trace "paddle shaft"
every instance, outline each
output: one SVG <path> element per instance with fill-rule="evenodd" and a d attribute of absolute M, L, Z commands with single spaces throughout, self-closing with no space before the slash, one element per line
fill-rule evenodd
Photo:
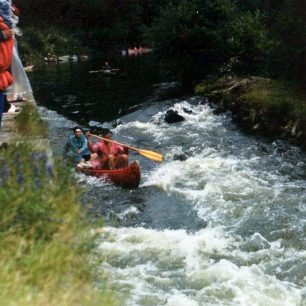
<path fill-rule="evenodd" d="M 140 150 L 138 149 L 125 144 L 120 143 L 116 141 L 107 139 L 96 135 L 90 134 L 89 135 L 95 138 L 109 142 L 120 145 L 122 146 L 138 152 Z"/>
<path fill-rule="evenodd" d="M 88 72 L 91 73 L 97 73 L 109 71 L 110 72 L 116 72 L 121 70 L 119 69 L 104 69 L 100 70 L 92 70 Z"/>

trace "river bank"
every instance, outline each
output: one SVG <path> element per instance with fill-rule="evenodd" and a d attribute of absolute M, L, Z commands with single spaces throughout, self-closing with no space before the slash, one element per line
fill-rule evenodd
<path fill-rule="evenodd" d="M 53 158 L 48 137 L 48 130 L 46 124 L 42 119 L 34 100 L 14 103 L 20 108 L 20 112 L 16 113 L 5 114 L 1 136 L 8 144 L 7 148 L 0 151 L 0 211 L 1 215 L 0 224 L 1 233 L 0 237 L 1 261 L 0 283 L 1 289 L 0 298 L 2 305 L 74 305 L 78 304 L 87 305 L 117 305 L 116 300 L 107 288 L 107 280 L 103 278 L 104 287 L 97 291 L 94 284 L 93 265 L 88 261 L 95 243 L 94 237 L 89 231 L 95 226 L 84 220 L 84 214 L 78 200 L 79 192 L 68 168 L 63 168 L 61 163 Z"/>
<path fill-rule="evenodd" d="M 56 57 L 66 55 L 81 55 L 91 53 L 84 43 L 83 45 L 78 38 L 79 33 L 72 33 L 64 29 L 59 29 L 55 27 L 41 28 L 38 32 L 35 27 L 28 26 L 23 28 L 23 35 L 18 38 L 18 45 L 19 51 L 22 56 L 22 60 L 25 65 L 34 64 L 44 61 L 44 58 L 52 57 Z"/>
<path fill-rule="evenodd" d="M 289 84 L 284 82 L 258 77 L 241 78 L 237 77 L 222 77 L 212 84 L 204 82 L 195 87 L 195 93 L 207 97 L 215 109 L 216 113 L 228 110 L 232 112 L 233 120 L 249 132 L 257 135 L 271 137 L 286 138 L 290 139 L 294 143 L 306 148 L 306 104 L 305 93 L 303 93 Z"/>

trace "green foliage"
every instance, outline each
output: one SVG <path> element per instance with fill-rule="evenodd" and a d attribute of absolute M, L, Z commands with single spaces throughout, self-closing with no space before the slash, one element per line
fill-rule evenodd
<path fill-rule="evenodd" d="M 263 27 L 263 17 L 259 11 L 252 13 L 248 11 L 244 13 L 238 9 L 232 1 L 224 0 L 212 1 L 199 1 L 195 0 L 191 1 L 182 0 L 175 4 L 171 3 L 152 24 L 145 32 L 146 38 L 153 44 L 157 54 L 163 59 L 169 63 L 174 62 L 174 71 L 179 72 L 183 75 L 187 75 L 189 79 L 192 74 L 193 78 L 202 77 L 209 72 L 213 71 L 222 66 L 228 66 L 230 71 L 241 70 L 246 71 L 246 68 L 253 71 L 260 65 L 268 52 L 271 43 L 267 33 Z"/>
<path fill-rule="evenodd" d="M 76 188 L 71 174 L 71 170 L 60 162 L 52 160 L 49 154 L 41 149 L 35 149 L 31 142 L 19 140 L 16 144 L 11 144 L 7 150 L 0 152 L 0 249 L 1 253 L 0 262 L 2 268 L 0 272 L 0 300 L 3 305 L 72 305 L 119 305 L 108 286 L 106 277 L 104 288 L 98 291 L 94 285 L 92 266 L 88 264 L 88 259 L 94 246 L 94 237 L 89 232 L 88 224 L 84 220 L 77 198 L 79 193 Z M 16 125 L 21 135 L 33 140 L 33 136 L 46 134 L 46 128 L 42 121 L 35 105 L 27 102 L 16 119 Z M 37 139 L 33 144 L 39 146 Z"/>
<path fill-rule="evenodd" d="M 265 80 L 261 82 L 257 82 L 249 86 L 245 93 L 242 94 L 239 98 L 240 101 L 244 101 L 250 105 L 254 108 L 259 109 L 270 109 L 277 110 L 281 112 L 286 113 L 288 118 L 291 117 L 296 119 L 302 117 L 306 118 L 306 103 L 305 98 L 302 97 L 306 94 L 298 92 L 297 88 L 291 85 L 286 82 L 280 81 Z"/>
<path fill-rule="evenodd" d="M 263 15 L 258 11 L 254 12 L 238 13 L 236 17 L 232 19 L 229 32 L 231 36 L 227 38 L 228 44 L 228 49 L 235 61 L 233 67 L 233 71 L 253 74 L 260 71 L 264 62 L 267 58 L 270 51 L 273 45 L 273 42 L 269 36 L 267 31 L 263 26 Z"/>
<path fill-rule="evenodd" d="M 52 162 L 44 151 L 33 151 L 26 145 L 18 144 L 18 146 L 11 145 L 9 149 L 0 153 L 0 242 L 1 258 L 0 284 L 1 288 L 0 297 L 2 305 L 117 305 L 116 301 L 107 290 L 98 292 L 94 289 L 92 275 L 88 261 L 88 257 L 93 245 L 93 237 L 88 234 L 88 228 L 82 220 L 79 206 L 76 199 L 77 193 L 68 169 L 63 168 L 61 164 Z"/>
<path fill-rule="evenodd" d="M 42 30 L 52 32 L 52 27 L 57 26 L 61 31 L 60 35 L 64 35 L 70 37 L 73 33 L 78 32 L 82 34 L 82 42 L 88 47 L 99 49 L 107 47 L 111 49 L 134 46 L 142 42 L 141 29 L 143 24 L 149 24 L 154 16 L 159 11 L 160 5 L 166 1 L 154 1 L 130 0 L 126 1 L 106 0 L 93 0 L 89 1 L 79 0 L 62 1 L 46 0 L 35 0 L 29 1 L 21 0 L 17 3 L 21 10 L 21 20 L 26 25 L 34 25 L 37 32 Z"/>
<path fill-rule="evenodd" d="M 89 49 L 80 42 L 84 39 L 83 35 L 81 31 L 75 32 L 68 31 L 67 29 L 63 30 L 64 29 L 49 26 L 48 28 L 43 28 L 27 27 L 23 29 L 24 32 L 22 36 L 18 38 L 18 43 L 19 51 L 22 57 L 25 62 L 34 62 L 38 59 L 42 59 L 48 56 L 48 54 L 55 55 L 62 55 L 71 54 L 69 55 L 78 54 L 88 54 Z"/>
<path fill-rule="evenodd" d="M 51 240 L 58 226 L 61 222 L 59 218 L 66 209 L 58 205 L 61 195 L 65 195 L 65 189 L 69 188 L 71 183 L 67 176 L 59 176 L 60 181 L 59 185 L 53 186 L 51 184 L 55 174 L 54 173 L 55 169 L 45 153 L 37 152 L 31 152 L 27 147 L 16 147 L 16 153 L 11 152 L 10 159 L 3 155 L 1 160 L 0 191 L 0 209 L 2 213 L 2 218 L 0 222 L 0 231 L 8 231 L 12 228 L 21 235 L 25 235 L 29 234 L 36 239 L 44 239 Z M 26 229 L 32 229 L 28 233 Z"/>
<path fill-rule="evenodd" d="M 277 42 L 274 47 L 268 62 L 269 68 L 273 76 L 279 76 L 286 79 L 295 80 L 296 82 L 304 87 L 306 79 L 306 30 L 306 5 L 305 1 L 295 0 L 283 0 L 277 6 L 277 8 L 271 16 L 271 24 L 272 22 L 271 30 Z"/>
<path fill-rule="evenodd" d="M 16 127 L 17 131 L 21 134 L 46 136 L 46 127 L 39 114 L 37 108 L 33 103 L 29 102 L 28 102 L 23 105 L 21 112 L 17 115 L 15 119 L 16 121 Z"/>
<path fill-rule="evenodd" d="M 196 95 L 204 95 L 206 92 L 206 85 L 203 83 L 201 83 L 197 85 L 196 86 L 194 90 Z"/>
<path fill-rule="evenodd" d="M 224 55 L 214 51 L 220 47 L 219 44 L 222 40 L 221 38 L 222 34 L 218 30 L 215 31 L 216 25 L 212 25 L 212 20 L 213 16 L 206 15 L 206 11 L 203 9 L 204 15 L 201 14 L 198 1 L 188 1 L 182 0 L 177 4 L 171 3 L 164 9 L 159 18 L 154 21 L 151 26 L 146 29 L 145 34 L 146 40 L 153 45 L 156 55 L 161 58 L 164 68 L 170 71 L 170 74 L 175 74 L 181 77 L 183 83 L 187 83 L 201 74 L 201 70 L 204 69 L 207 71 L 213 62 L 219 61 Z"/>

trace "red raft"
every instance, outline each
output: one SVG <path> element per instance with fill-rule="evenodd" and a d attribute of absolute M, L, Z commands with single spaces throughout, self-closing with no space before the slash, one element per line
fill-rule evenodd
<path fill-rule="evenodd" d="M 140 181 L 141 176 L 139 162 L 137 161 L 133 161 L 127 166 L 129 167 L 113 170 L 106 170 L 98 169 L 96 170 L 92 169 L 80 168 L 76 168 L 76 171 L 90 176 L 101 177 L 109 181 L 110 181 L 116 185 L 121 186 L 125 188 L 134 189 L 138 188 Z"/>

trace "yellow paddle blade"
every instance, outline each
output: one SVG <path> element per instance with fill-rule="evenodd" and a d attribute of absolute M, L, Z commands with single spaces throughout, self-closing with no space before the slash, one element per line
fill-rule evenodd
<path fill-rule="evenodd" d="M 163 155 L 159 153 L 153 151 L 140 149 L 137 149 L 137 152 L 143 156 L 154 161 L 158 162 L 162 162 L 163 160 Z"/>

